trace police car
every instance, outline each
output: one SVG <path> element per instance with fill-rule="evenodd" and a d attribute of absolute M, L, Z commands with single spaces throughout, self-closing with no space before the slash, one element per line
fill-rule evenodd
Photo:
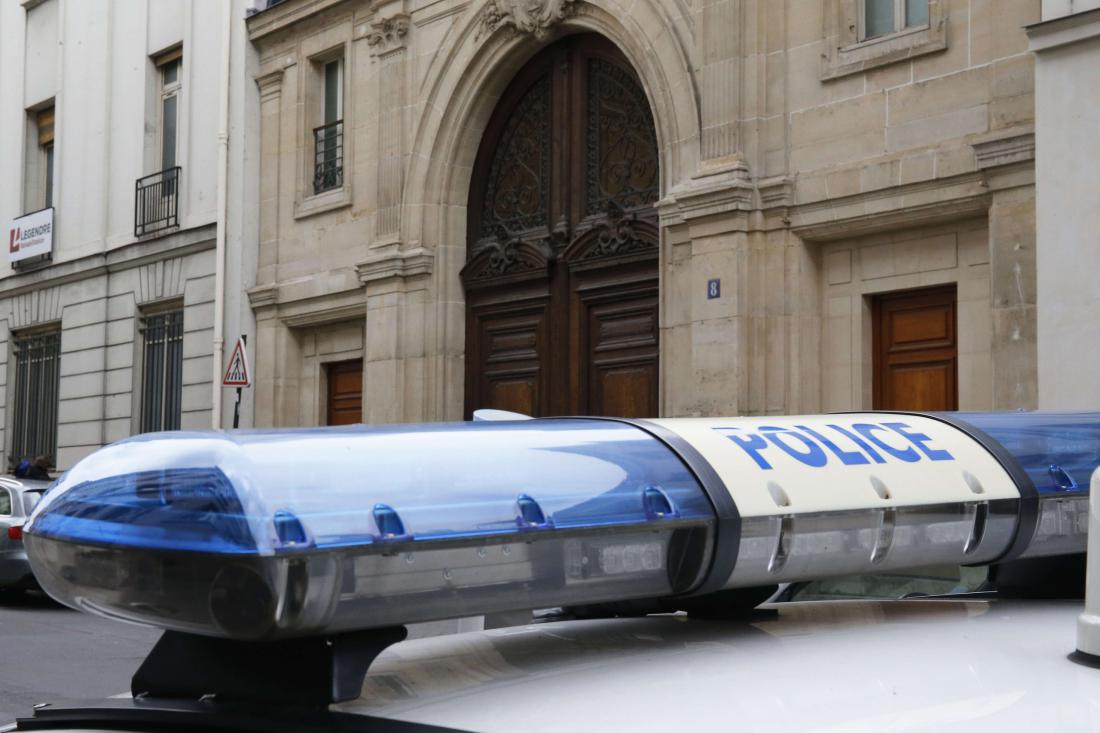
<path fill-rule="evenodd" d="M 1011 588 L 1009 569 L 1039 564 L 1038 590 L 1086 546 L 1091 473 L 1100 461 L 1100 414 L 942 414 L 870 413 L 794 417 L 636 420 L 595 418 L 528 419 L 483 412 L 474 423 L 139 436 L 103 449 L 74 466 L 41 500 L 23 533 L 38 582 L 55 598 L 80 610 L 166 629 L 132 681 L 133 698 L 79 708 L 44 707 L 15 725 L 15 730 L 607 730 L 667 730 L 674 726 L 749 730 L 1100 729 L 1100 596 L 1077 623 L 1081 603 L 990 596 L 991 585 L 960 596 L 899 601 L 800 601 L 805 585 L 860 574 L 889 575 L 929 566 L 995 566 Z M 539 608 L 546 623 L 402 642 L 407 624 Z M 760 606 L 781 583 L 786 593 Z"/>

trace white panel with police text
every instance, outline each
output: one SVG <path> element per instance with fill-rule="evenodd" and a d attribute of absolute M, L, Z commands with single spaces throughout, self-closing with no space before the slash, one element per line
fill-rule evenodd
<path fill-rule="evenodd" d="M 663 419 L 651 421 L 685 438 L 714 467 L 732 495 L 742 517 L 909 506 L 1019 498 L 1019 492 L 1007 472 L 987 450 L 962 431 L 939 420 L 909 414 L 867 413 L 857 414 L 776 417 Z"/>

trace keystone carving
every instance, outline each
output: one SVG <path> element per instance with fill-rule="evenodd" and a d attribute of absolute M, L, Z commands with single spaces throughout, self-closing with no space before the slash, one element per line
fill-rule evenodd
<path fill-rule="evenodd" d="M 490 0 L 482 12 L 479 37 L 487 36 L 506 26 L 511 27 L 516 33 L 529 34 L 540 40 L 546 37 L 553 26 L 573 13 L 577 7 L 577 0 Z"/>
<path fill-rule="evenodd" d="M 408 14 L 400 14 L 372 23 L 370 32 L 366 36 L 367 42 L 371 49 L 372 55 L 382 55 L 394 50 L 404 47 L 406 37 L 409 29 L 410 21 Z"/>

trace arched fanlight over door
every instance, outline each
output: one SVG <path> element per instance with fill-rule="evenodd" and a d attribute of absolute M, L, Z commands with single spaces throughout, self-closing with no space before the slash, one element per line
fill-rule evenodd
<path fill-rule="evenodd" d="M 654 206 L 659 194 L 659 157 L 652 115 L 647 98 L 625 59 L 606 38 L 588 35 L 569 37 L 540 53 L 518 74 L 501 100 L 481 144 L 470 192 L 468 262 L 462 273 L 467 299 L 466 410 L 497 408 L 532 414 L 601 414 L 642 417 L 658 413 L 658 238 Z"/>

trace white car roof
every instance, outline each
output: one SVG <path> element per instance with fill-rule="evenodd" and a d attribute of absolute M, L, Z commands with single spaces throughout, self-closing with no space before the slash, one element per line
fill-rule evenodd
<path fill-rule="evenodd" d="M 484 733 L 587 731 L 661 732 L 689 726 L 694 730 L 828 731 L 991 730 L 1096 730 L 1100 725 L 1100 671 L 1067 660 L 1075 645 L 1076 602 L 915 600 L 886 602 L 825 601 L 784 604 L 750 621 L 704 621 L 678 616 L 560 622 L 415 640 L 391 648 L 373 664 L 361 698 L 334 709 Z"/>

